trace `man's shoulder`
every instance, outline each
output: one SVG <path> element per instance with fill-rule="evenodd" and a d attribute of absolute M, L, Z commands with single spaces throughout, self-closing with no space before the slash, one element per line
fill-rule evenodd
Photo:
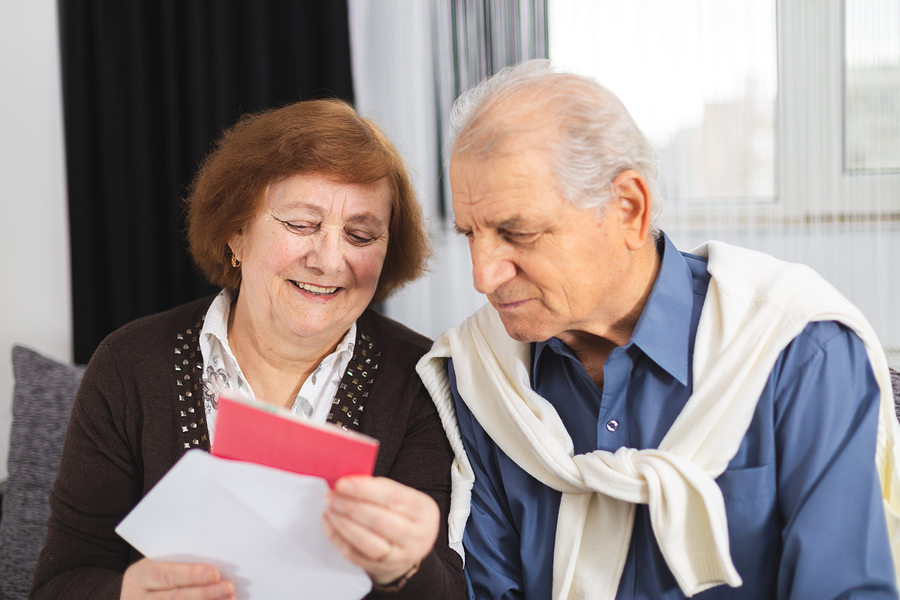
<path fill-rule="evenodd" d="M 680 253 L 690 271 L 692 282 L 692 289 L 694 294 L 704 296 L 706 295 L 708 288 L 710 279 L 710 275 L 708 271 L 708 258 L 696 255 L 689 252 L 681 251 Z"/>
<path fill-rule="evenodd" d="M 853 388 L 863 385 L 877 386 L 864 343 L 851 328 L 837 321 L 814 321 L 806 324 L 802 331 L 788 343 L 779 355 L 769 375 L 769 384 L 774 386 L 771 390 L 778 395 L 779 391 L 794 389 L 791 396 L 801 389 L 808 390 L 814 395 L 822 391 L 822 386 L 834 385 L 838 381 Z M 835 378 L 830 384 L 826 382 Z"/>
<path fill-rule="evenodd" d="M 781 355 L 790 357 L 790 363 L 800 365 L 805 364 L 818 353 L 826 354 L 835 352 L 860 351 L 865 352 L 864 345 L 858 336 L 848 326 L 836 321 L 814 321 L 807 324 L 804 328 L 785 349 Z"/>

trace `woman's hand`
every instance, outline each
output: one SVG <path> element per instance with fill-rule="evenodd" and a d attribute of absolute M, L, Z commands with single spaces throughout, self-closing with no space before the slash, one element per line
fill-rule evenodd
<path fill-rule="evenodd" d="M 218 569 L 207 565 L 158 562 L 145 558 L 129 566 L 124 575 L 120 600 L 158 599 L 163 600 L 235 600 L 233 583 L 221 579 Z"/>
<path fill-rule="evenodd" d="M 326 533 L 334 545 L 351 561 L 364 569 L 376 584 L 385 584 L 395 581 L 421 562 L 434 546 L 439 529 L 440 511 L 435 501 L 424 493 L 387 478 L 354 476 L 341 478 L 330 493 L 328 508 L 323 517 Z"/>

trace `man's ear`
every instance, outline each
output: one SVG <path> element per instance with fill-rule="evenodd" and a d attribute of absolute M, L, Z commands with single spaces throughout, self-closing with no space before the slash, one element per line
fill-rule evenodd
<path fill-rule="evenodd" d="M 649 237 L 652 207 L 652 200 L 647 182 L 639 173 L 633 170 L 627 170 L 616 177 L 611 184 L 613 197 L 611 208 L 619 212 L 620 221 L 624 232 L 626 245 L 631 250 L 637 250 L 643 246 Z"/>

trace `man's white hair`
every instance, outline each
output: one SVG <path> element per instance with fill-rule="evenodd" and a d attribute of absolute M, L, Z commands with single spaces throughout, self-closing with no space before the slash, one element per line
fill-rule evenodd
<path fill-rule="evenodd" d="M 647 182 L 652 199 L 653 223 L 662 208 L 657 185 L 658 164 L 656 151 L 616 95 L 591 78 L 557 70 L 548 60 L 536 59 L 506 68 L 461 95 L 454 104 L 450 121 L 450 136 L 454 154 L 472 154 L 486 158 L 493 152 L 502 151 L 502 142 L 517 135 L 543 131 L 551 132 L 546 141 L 560 193 L 577 207 L 585 209 L 602 207 L 611 197 L 611 182 L 622 172 L 632 169 L 641 174 Z"/>

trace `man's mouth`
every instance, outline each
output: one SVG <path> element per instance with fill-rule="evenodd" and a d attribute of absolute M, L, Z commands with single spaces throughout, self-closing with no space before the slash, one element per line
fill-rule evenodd
<path fill-rule="evenodd" d="M 496 299 L 495 300 L 495 307 L 499 310 L 510 310 L 516 308 L 525 304 L 529 300 L 508 301 L 502 302 Z"/>
<path fill-rule="evenodd" d="M 303 290 L 316 295 L 329 295 L 335 293 L 339 287 L 323 287 L 312 285 L 313 284 L 302 283 L 295 281 L 291 281 L 295 286 Z"/>

